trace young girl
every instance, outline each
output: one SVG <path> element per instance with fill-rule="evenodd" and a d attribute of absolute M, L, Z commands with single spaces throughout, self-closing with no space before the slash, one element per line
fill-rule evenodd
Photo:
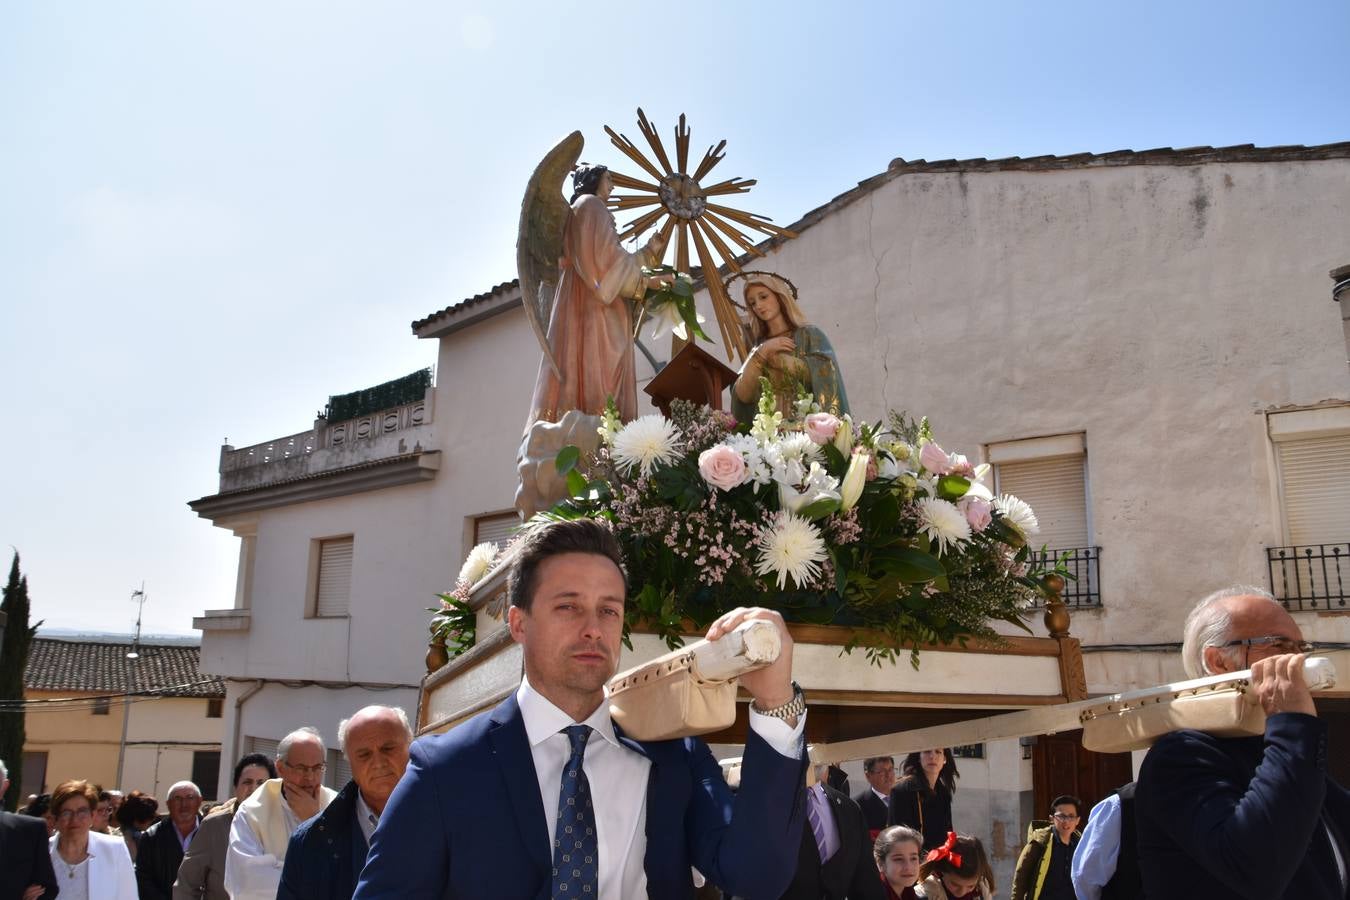
<path fill-rule="evenodd" d="M 920 888 L 926 900 L 990 900 L 994 892 L 994 878 L 983 847 L 976 837 L 949 832 L 945 844 L 929 852 L 919 870 Z"/>
<path fill-rule="evenodd" d="M 893 826 L 880 831 L 874 845 L 874 856 L 881 880 L 887 892 L 887 900 L 918 900 L 915 885 L 918 879 L 922 855 L 922 835 L 913 829 L 903 826 Z"/>

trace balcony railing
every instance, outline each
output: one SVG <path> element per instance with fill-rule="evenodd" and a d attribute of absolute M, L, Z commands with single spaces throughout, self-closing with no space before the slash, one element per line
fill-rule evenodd
<path fill-rule="evenodd" d="M 1061 558 L 1073 579 L 1066 579 L 1066 586 L 1062 594 L 1063 601 L 1070 609 L 1093 608 L 1102 606 L 1099 583 L 1099 559 L 1102 551 L 1100 547 L 1085 547 L 1083 548 L 1053 549 L 1034 552 L 1032 556 L 1033 567 L 1052 568 Z"/>
<path fill-rule="evenodd" d="M 1272 592 L 1289 610 L 1347 610 L 1347 589 L 1350 585 L 1350 542 L 1267 548 L 1268 565 Z"/>

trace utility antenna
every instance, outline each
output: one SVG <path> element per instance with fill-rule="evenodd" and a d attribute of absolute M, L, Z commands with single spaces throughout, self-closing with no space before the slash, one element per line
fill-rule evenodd
<path fill-rule="evenodd" d="M 126 655 L 126 659 L 135 660 L 139 658 L 139 644 L 141 636 L 143 607 L 147 599 L 143 582 L 141 588 L 132 592 L 130 600 L 138 604 L 138 611 L 132 648 Z"/>

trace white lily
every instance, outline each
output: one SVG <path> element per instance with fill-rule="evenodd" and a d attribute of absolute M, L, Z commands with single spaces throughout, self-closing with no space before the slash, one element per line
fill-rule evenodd
<path fill-rule="evenodd" d="M 845 512 L 851 509 L 857 502 L 863 490 L 870 455 L 866 453 L 857 453 L 851 458 L 850 463 L 842 482 L 840 490 L 841 501 L 840 510 Z"/>

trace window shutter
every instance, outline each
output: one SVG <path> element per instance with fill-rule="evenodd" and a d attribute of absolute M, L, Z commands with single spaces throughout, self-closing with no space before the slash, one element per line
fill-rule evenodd
<path fill-rule="evenodd" d="M 1085 456 L 1076 456 L 1036 459 L 998 464 L 996 468 L 998 491 L 1015 495 L 1032 506 L 1040 526 L 1040 533 L 1030 541 L 1037 550 L 1043 544 L 1056 551 L 1091 546 L 1088 529 L 1085 478 Z"/>
<path fill-rule="evenodd" d="M 248 741 L 249 753 L 260 753 L 272 760 L 276 760 L 279 741 L 270 739 L 249 736 Z"/>
<path fill-rule="evenodd" d="M 339 749 L 329 749 L 328 753 L 326 774 L 328 786 L 336 790 L 341 790 L 352 778 L 352 773 L 350 765 L 344 754 Z"/>
<path fill-rule="evenodd" d="M 354 540 L 350 537 L 321 541 L 319 573 L 316 594 L 315 615 L 319 617 L 339 617 L 348 615 Z"/>
<path fill-rule="evenodd" d="M 480 517 L 475 520 L 475 545 L 486 542 L 493 542 L 500 551 L 514 536 L 521 523 L 519 517 L 516 513 L 501 514 Z"/>
<path fill-rule="evenodd" d="M 1331 436 L 1283 441 L 1276 444 L 1282 484 L 1285 516 L 1289 543 L 1298 546 L 1350 542 L 1350 433 Z"/>

